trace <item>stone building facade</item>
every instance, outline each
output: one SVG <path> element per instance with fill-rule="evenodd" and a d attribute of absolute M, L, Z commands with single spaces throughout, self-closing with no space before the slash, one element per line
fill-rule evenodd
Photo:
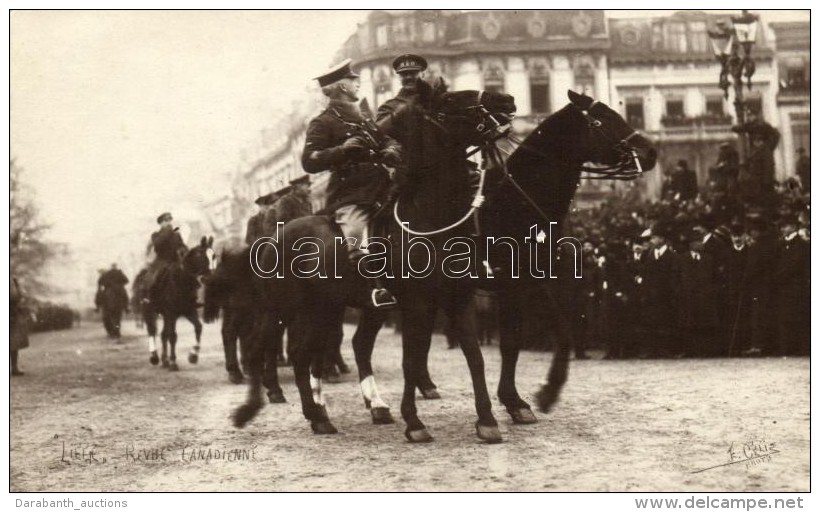
<path fill-rule="evenodd" d="M 657 142 L 660 154 L 658 169 L 636 185 L 649 197 L 657 197 L 663 171 L 683 159 L 697 172 L 700 184 L 704 185 L 709 167 L 715 163 L 720 143 L 738 140 L 730 127 L 736 122 L 731 89 L 727 99 L 717 85 L 719 66 L 713 55 L 707 31 L 728 16 L 689 11 L 652 16 L 607 18 L 603 10 L 503 11 L 373 11 L 340 48 L 333 62 L 350 57 L 361 78 L 360 96 L 374 109 L 397 93 L 401 85 L 391 66 L 393 58 L 403 53 L 418 53 L 429 61 L 428 75 L 443 77 L 452 90 L 475 89 L 502 91 L 515 96 L 518 109 L 514 129 L 524 136 L 544 118 L 567 103 L 566 90 L 583 91 L 619 111 L 627 121 Z M 746 91 L 747 104 L 784 135 L 775 155 L 779 180 L 794 174 L 795 149 L 808 146 L 809 81 L 809 21 L 797 23 L 768 23 L 764 10 L 753 54 L 757 67 L 751 91 Z M 291 179 L 303 173 L 299 160 L 303 146 L 305 121 L 316 112 L 304 112 L 300 120 L 291 115 L 290 129 L 244 172 L 237 175 L 237 189 L 250 204 L 258 195 L 284 188 Z M 600 199 L 610 186 L 609 182 L 585 182 L 577 194 L 582 202 Z M 323 206 L 325 175 L 311 177 L 315 208 Z"/>

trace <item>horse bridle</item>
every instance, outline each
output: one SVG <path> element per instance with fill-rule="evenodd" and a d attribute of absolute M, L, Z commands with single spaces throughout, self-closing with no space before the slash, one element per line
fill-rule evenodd
<path fill-rule="evenodd" d="M 434 117 L 425 113 L 424 118 L 439 128 L 445 134 L 450 134 L 449 130 L 442 124 L 449 118 L 456 118 L 476 120 L 475 130 L 485 139 L 473 150 L 467 153 L 465 159 L 484 149 L 497 150 L 496 141 L 508 134 L 509 130 L 502 130 L 503 126 L 480 102 L 483 96 L 484 91 L 478 91 L 478 105 L 462 108 L 468 112 L 474 109 L 480 116 L 438 113 Z M 469 209 L 463 216 L 450 225 L 431 231 L 420 231 L 412 230 L 407 222 L 401 220 L 398 213 L 399 199 L 395 201 L 393 211 L 395 222 L 406 232 L 415 236 L 431 236 L 444 233 L 456 228 L 471 218 L 484 203 L 485 197 L 483 193 L 486 173 L 481 170 L 479 184 Z"/>
<path fill-rule="evenodd" d="M 600 102 L 595 100 L 585 109 L 578 107 L 580 112 L 587 122 L 590 133 L 595 132 L 607 142 L 611 143 L 613 148 L 623 155 L 622 161 L 613 166 L 593 167 L 584 167 L 582 171 L 595 176 L 583 176 L 587 179 L 608 179 L 632 181 L 644 172 L 637 152 L 628 142 L 640 133 L 634 130 L 627 136 L 619 140 L 612 136 L 605 130 L 601 121 L 590 113 L 593 107 Z"/>

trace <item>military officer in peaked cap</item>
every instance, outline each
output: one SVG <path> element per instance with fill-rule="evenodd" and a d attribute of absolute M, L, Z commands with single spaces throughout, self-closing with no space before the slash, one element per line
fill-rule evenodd
<path fill-rule="evenodd" d="M 271 209 L 276 202 L 278 198 L 276 194 L 272 192 L 261 196 L 256 199 L 255 204 L 259 207 L 259 211 L 248 220 L 246 231 L 245 242 L 251 246 L 258 238 L 266 236 L 271 236 L 271 233 L 266 232 L 265 225 L 265 220 L 267 212 Z"/>
<path fill-rule="evenodd" d="M 329 98 L 328 107 L 308 124 L 302 160 L 303 169 L 310 174 L 326 171 L 331 171 L 327 189 L 326 211 L 332 212 L 346 239 L 352 238 L 356 244 L 348 246 L 350 262 L 355 267 L 366 252 L 364 248 L 366 233 L 371 216 L 385 199 L 391 183 L 387 170 L 378 162 L 393 166 L 401 161 L 400 145 L 395 140 L 369 128 L 357 104 L 360 84 L 358 75 L 350 69 L 351 60 L 347 59 L 328 72 L 316 78 L 324 95 Z M 372 281 L 371 305 L 378 308 L 391 307 L 397 300 L 378 282 Z"/>
<path fill-rule="evenodd" d="M 406 127 L 400 126 L 393 122 L 398 112 L 407 107 L 413 105 L 424 107 L 428 105 L 432 95 L 432 87 L 422 79 L 422 74 L 428 67 L 427 61 L 423 57 L 412 54 L 404 54 L 393 60 L 393 69 L 400 77 L 402 87 L 395 98 L 389 100 L 379 107 L 377 114 L 377 124 L 391 136 L 395 138 L 405 147 L 407 136 Z"/>

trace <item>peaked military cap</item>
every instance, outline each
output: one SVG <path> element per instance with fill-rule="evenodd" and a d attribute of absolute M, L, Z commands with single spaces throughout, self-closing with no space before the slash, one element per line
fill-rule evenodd
<path fill-rule="evenodd" d="M 165 221 L 167 220 L 169 221 L 173 220 L 171 213 L 167 212 L 165 212 L 160 215 L 159 215 L 157 219 L 157 223 L 160 224 Z"/>
<path fill-rule="evenodd" d="M 345 78 L 357 78 L 360 76 L 352 71 L 350 67 L 352 60 L 348 58 L 343 61 L 324 74 L 315 78 L 321 87 L 325 87 Z"/>
<path fill-rule="evenodd" d="M 423 57 L 413 54 L 403 54 L 395 59 L 392 65 L 397 74 L 398 73 L 413 71 L 424 71 L 428 66 L 427 62 Z"/>
<path fill-rule="evenodd" d="M 270 205 L 274 203 L 278 198 L 275 193 L 271 192 L 271 193 L 266 194 L 259 197 L 255 200 L 255 204 L 261 206 Z"/>

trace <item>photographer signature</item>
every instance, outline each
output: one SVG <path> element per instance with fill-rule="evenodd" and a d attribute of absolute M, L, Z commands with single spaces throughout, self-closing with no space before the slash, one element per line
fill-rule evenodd
<path fill-rule="evenodd" d="M 780 453 L 775 442 L 768 442 L 762 439 L 755 439 L 736 445 L 734 440 L 730 445 L 727 451 L 729 461 L 727 462 L 691 472 L 693 473 L 700 473 L 709 470 L 737 464 L 744 463 L 747 470 L 751 467 L 765 463 L 770 462 L 772 455 Z"/>

